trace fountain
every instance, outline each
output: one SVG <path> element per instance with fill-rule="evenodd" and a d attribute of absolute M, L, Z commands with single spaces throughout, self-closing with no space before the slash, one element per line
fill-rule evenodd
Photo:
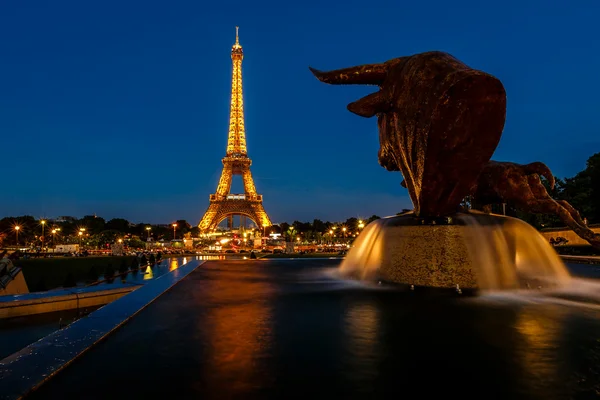
<path fill-rule="evenodd" d="M 416 225 L 413 212 L 404 215 L 379 219 L 368 225 L 357 239 L 340 268 L 343 275 L 365 280 L 380 280 L 420 287 L 436 287 L 451 288 L 461 292 L 469 290 L 489 291 L 513 289 L 532 289 L 554 287 L 568 283 L 570 276 L 558 255 L 540 234 L 531 226 L 519 219 L 475 212 L 454 214 L 446 225 Z"/>
<path fill-rule="evenodd" d="M 506 112 L 506 95 L 502 83 L 492 75 L 471 68 L 447 53 L 434 51 L 393 59 L 380 64 L 370 64 L 325 72 L 309 68 L 320 81 L 331 84 L 362 84 L 379 86 L 378 91 L 348 105 L 349 111 L 367 118 L 377 115 L 380 141 L 379 164 L 390 171 L 400 171 L 414 207 L 412 212 L 375 221 L 365 228 L 340 268 L 343 273 L 364 279 L 377 279 L 417 287 L 448 288 L 471 291 L 546 287 L 565 284 L 570 277 L 563 263 L 551 247 L 535 229 L 524 222 L 513 218 L 480 212 L 461 212 L 461 203 L 468 195 L 486 211 L 492 203 L 509 203 L 531 212 L 556 214 L 577 233 L 593 245 L 600 247 L 600 236 L 590 231 L 581 220 L 578 212 L 566 202 L 551 199 L 540 179 L 540 174 L 553 182 L 553 177 L 547 166 L 539 162 L 523 165 L 507 162 L 489 161 L 502 135 Z"/>

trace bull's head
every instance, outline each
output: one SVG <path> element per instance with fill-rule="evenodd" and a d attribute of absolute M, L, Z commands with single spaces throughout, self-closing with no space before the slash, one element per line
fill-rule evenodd
<path fill-rule="evenodd" d="M 397 74 L 402 68 L 404 63 L 409 57 L 400 57 L 383 63 L 363 65 L 349 68 L 325 72 L 309 67 L 312 73 L 321 81 L 325 83 L 343 85 L 355 84 L 360 85 L 372 85 L 379 86 L 379 90 L 347 105 L 347 109 L 351 112 L 363 117 L 369 118 L 375 115 L 382 115 L 393 110 L 393 101 L 397 96 L 394 94 L 398 87 L 392 83 L 386 84 L 388 77 Z M 381 145 L 378 156 L 380 165 L 390 171 L 398 171 L 400 170 L 392 155 L 385 139 L 386 134 L 386 130 L 381 128 L 382 121 L 380 119 L 380 141 Z"/>
<path fill-rule="evenodd" d="M 470 68 L 449 54 L 441 52 L 429 52 L 393 59 L 383 63 L 365 65 L 325 72 L 310 68 L 313 74 L 322 82 L 339 85 L 354 84 L 379 86 L 379 90 L 349 104 L 348 110 L 362 117 L 378 116 L 380 147 L 378 156 L 380 165 L 388 170 L 402 172 L 417 215 L 438 216 L 454 212 L 498 144 L 504 123 L 505 111 L 505 93 L 501 83 L 491 75 Z"/>

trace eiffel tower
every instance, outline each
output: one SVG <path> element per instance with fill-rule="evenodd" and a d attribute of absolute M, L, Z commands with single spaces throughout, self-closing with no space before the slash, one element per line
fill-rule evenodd
<path fill-rule="evenodd" d="M 251 173 L 250 168 L 252 162 L 247 153 L 244 120 L 241 65 L 243 58 L 243 52 L 242 47 L 239 43 L 239 28 L 236 26 L 236 41 L 232 48 L 231 56 L 233 65 L 229 131 L 226 155 L 222 160 L 223 168 L 216 192 L 210 195 L 210 204 L 199 224 L 200 230 L 204 233 L 211 232 L 227 217 L 229 228 L 232 228 L 234 215 L 239 215 L 243 218 L 248 217 L 262 229 L 272 225 L 269 218 L 263 207 L 262 200 L 262 195 L 257 194 Z M 233 175 L 241 175 L 243 180 L 245 194 L 230 194 L 231 184 Z"/>

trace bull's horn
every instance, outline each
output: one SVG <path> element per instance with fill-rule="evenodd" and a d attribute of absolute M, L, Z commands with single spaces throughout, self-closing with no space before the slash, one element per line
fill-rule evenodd
<path fill-rule="evenodd" d="M 390 102 L 389 102 L 385 92 L 381 90 L 366 96 L 355 102 L 349 104 L 347 107 L 349 111 L 363 117 L 369 118 L 373 116 L 378 113 L 382 113 L 388 111 L 390 107 Z"/>
<path fill-rule="evenodd" d="M 369 64 L 331 71 L 320 71 L 310 67 L 309 68 L 314 75 L 322 82 L 330 84 L 351 84 L 374 85 L 378 85 L 382 84 L 387 75 L 389 65 L 386 63 L 382 63 L 378 64 Z"/>

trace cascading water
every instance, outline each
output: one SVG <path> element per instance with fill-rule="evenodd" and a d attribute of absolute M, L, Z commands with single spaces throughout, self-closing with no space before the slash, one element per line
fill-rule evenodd
<path fill-rule="evenodd" d="M 530 225 L 518 218 L 494 216 L 482 213 L 459 214 L 456 218 L 466 224 L 465 241 L 476 272 L 480 289 L 487 290 L 514 288 L 553 287 L 562 286 L 569 282 L 570 275 L 561 259 L 545 238 Z"/>
<path fill-rule="evenodd" d="M 367 280 L 375 279 L 384 255 L 382 234 L 387 224 L 394 217 L 386 217 L 370 222 L 364 229 L 354 242 L 354 244 L 341 264 L 340 269 L 341 274 L 347 276 L 358 279 Z"/>
<path fill-rule="evenodd" d="M 488 291 L 527 288 L 562 287 L 570 281 L 570 275 L 561 259 L 547 241 L 533 227 L 519 219 L 476 212 L 453 215 L 453 228 L 460 233 L 461 244 L 450 240 L 444 243 L 449 252 L 461 246 L 465 247 L 480 291 Z M 403 232 L 414 232 L 414 226 L 399 226 L 398 222 L 402 217 L 405 221 L 409 216 L 403 216 L 383 218 L 370 223 L 358 238 L 340 267 L 340 272 L 345 275 L 367 280 L 376 278 L 382 265 L 394 265 L 393 268 L 412 268 L 389 258 L 402 258 L 402 254 L 389 252 L 390 243 L 408 237 Z M 423 243 L 421 249 L 413 249 L 425 253 L 427 259 L 427 249 L 432 243 Z M 419 229 L 441 230 L 439 226 L 420 226 Z M 425 260 L 421 263 L 439 264 L 439 260 Z M 439 241 L 447 240 L 447 236 L 439 235 Z M 408 284 L 412 282 L 401 282 Z"/>

